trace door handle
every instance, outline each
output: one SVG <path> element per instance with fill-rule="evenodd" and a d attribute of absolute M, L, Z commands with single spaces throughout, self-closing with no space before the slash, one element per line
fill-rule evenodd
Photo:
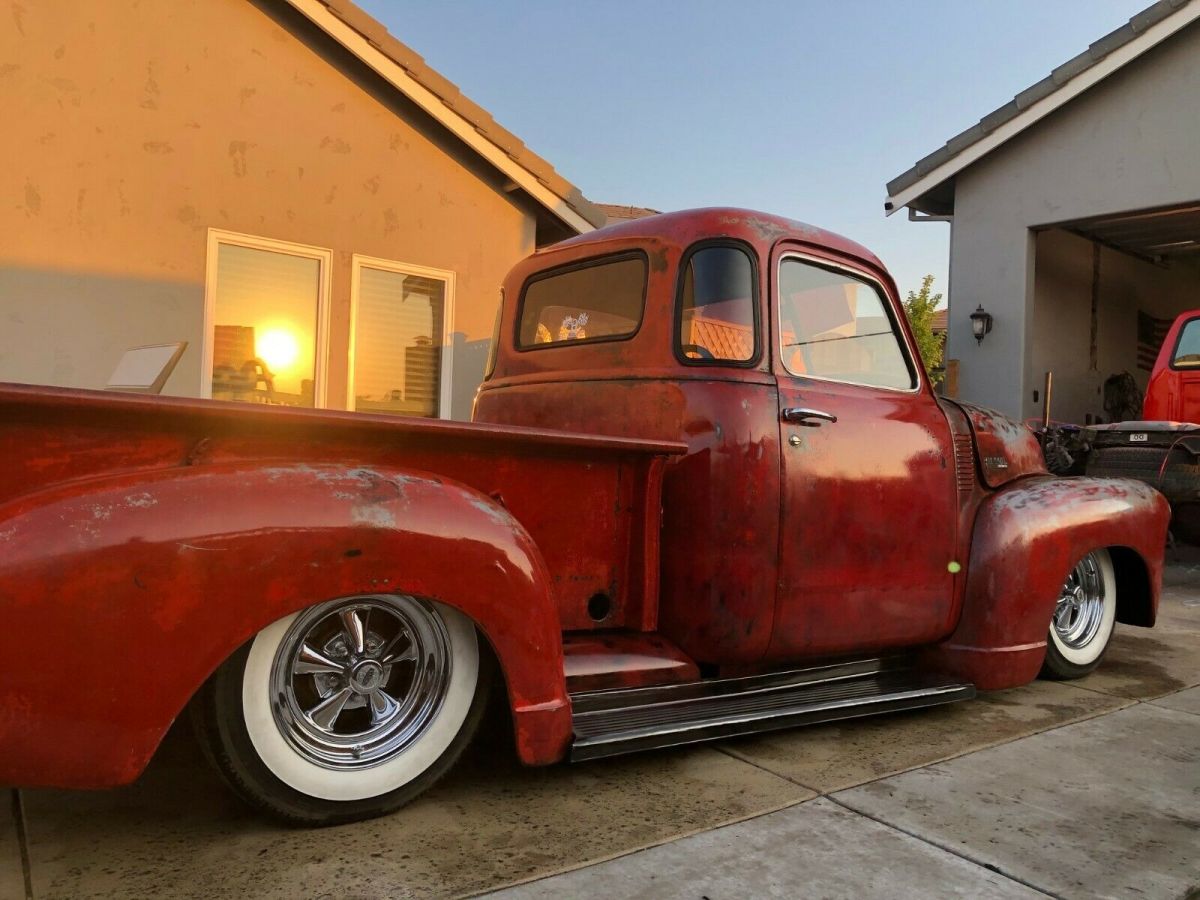
<path fill-rule="evenodd" d="M 809 427 L 820 427 L 821 421 L 808 421 L 813 419 L 827 421 L 835 424 L 838 420 L 836 415 L 819 410 L 807 408 L 788 407 L 783 409 L 781 413 L 781 420 L 788 423 Z"/>

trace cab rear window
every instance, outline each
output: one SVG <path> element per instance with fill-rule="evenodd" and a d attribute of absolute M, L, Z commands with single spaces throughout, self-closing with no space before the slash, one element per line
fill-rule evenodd
<path fill-rule="evenodd" d="M 582 342 L 598 342 L 628 338 L 637 332 L 643 317 L 647 275 L 647 261 L 641 253 L 619 257 L 611 257 L 552 272 L 527 284 L 522 298 L 517 339 L 518 349 L 526 349 Z"/>

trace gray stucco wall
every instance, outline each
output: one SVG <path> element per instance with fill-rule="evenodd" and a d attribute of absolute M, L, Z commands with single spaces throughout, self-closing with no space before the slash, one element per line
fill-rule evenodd
<path fill-rule="evenodd" d="M 1200 200 L 1200 26 L 1191 25 L 957 176 L 950 268 L 950 336 L 947 357 L 960 360 L 959 396 L 1024 417 L 1038 413 L 1031 392 L 1041 384 L 1042 372 L 1035 368 L 1033 343 L 1036 240 L 1031 228 L 1084 217 Z M 969 317 L 980 303 L 996 318 L 993 332 L 978 347 L 972 338 Z"/>

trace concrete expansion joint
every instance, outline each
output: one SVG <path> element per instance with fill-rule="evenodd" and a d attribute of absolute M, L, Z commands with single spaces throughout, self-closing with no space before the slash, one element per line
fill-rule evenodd
<path fill-rule="evenodd" d="M 21 795 L 19 789 L 13 788 L 11 792 L 11 812 L 16 830 L 24 886 L 25 900 L 34 900 L 31 860 L 28 842 L 26 823 Z"/>
<path fill-rule="evenodd" d="M 802 782 L 786 774 L 769 769 L 760 763 L 727 747 L 717 743 L 713 748 L 717 751 L 751 766 L 765 773 L 781 779 L 813 793 L 814 797 L 798 801 L 787 806 L 799 805 L 819 797 L 828 796 L 826 792 Z M 748 816 L 746 820 L 757 818 L 760 814 Z"/>
<path fill-rule="evenodd" d="M 828 801 L 850 812 L 868 819 L 880 825 L 952 855 L 972 865 L 985 869 L 1046 897 L 1050 897 L 1056 900 L 1067 900 L 1064 896 L 1047 890 L 1005 870 L 998 865 L 982 862 L 964 853 L 955 847 L 929 839 L 916 832 L 906 829 L 829 795 L 824 795 Z"/>
<path fill-rule="evenodd" d="M 841 787 L 831 791 L 822 791 L 781 773 L 775 772 L 726 747 L 717 745 L 716 749 L 729 756 L 812 792 L 818 796 L 790 804 L 786 808 L 802 805 L 822 798 L 851 813 L 868 819 L 882 826 L 925 844 L 948 853 L 974 866 L 983 868 L 1008 880 L 1021 885 L 1044 896 L 1064 900 L 1062 896 L 1046 890 L 1004 870 L 995 864 L 982 862 L 967 855 L 955 848 L 935 841 L 857 808 L 833 795 L 849 788 Z M 975 748 L 906 771 L 913 771 L 973 753 L 985 748 Z M 890 773 L 862 782 L 869 785 L 900 773 Z M 1011 740 L 995 742 L 989 746 L 1000 746 L 1040 732 L 1033 732 Z M 746 818 L 744 822 L 772 813 L 768 811 Z M 1067 724 L 1073 724 L 1087 719 L 1080 719 Z M 1049 731 L 1055 728 L 1048 728 L 1041 731 Z"/>
<path fill-rule="evenodd" d="M 1010 744 L 1031 737 L 1106 716 L 1141 705 L 1150 705 L 1163 710 L 1154 702 L 1189 688 L 1183 688 L 1150 698 L 1128 698 L 1073 683 L 1072 688 L 1122 701 L 1112 708 L 1102 709 L 1042 728 L 972 747 L 920 765 L 884 773 L 859 783 L 823 790 L 800 781 L 784 773 L 776 771 L 737 751 L 719 744 L 713 748 L 728 756 L 813 793 L 814 797 L 788 804 L 786 808 L 802 805 L 822 798 L 853 814 L 861 816 L 889 829 L 955 856 L 973 866 L 982 868 L 1044 896 L 1062 900 L 1062 896 L 1005 870 L 1001 866 L 976 859 L 950 845 L 934 840 L 881 818 L 839 798 L 837 794 L 852 788 L 874 783 L 908 772 L 917 771 L 982 751 Z M 746 817 L 745 822 L 775 811 L 767 811 Z M 1190 895 L 1185 900 L 1200 900 L 1200 889 Z M 1182 711 L 1188 715 L 1196 716 L 1200 714 Z"/>
<path fill-rule="evenodd" d="M 950 854 L 974 866 L 982 868 L 1047 897 L 1064 900 L 1061 896 L 1006 871 L 997 865 L 980 861 L 965 854 L 953 846 L 945 845 L 859 809 L 835 796 L 848 787 L 840 787 L 831 791 L 822 791 L 781 773 L 770 770 L 749 758 L 726 747 L 719 745 L 715 748 L 729 756 L 805 789 L 814 792 L 818 796 L 789 805 L 797 806 L 822 798 L 853 814 L 864 817 L 882 826 Z M 998 741 L 983 748 L 973 748 L 906 771 L 914 771 L 985 749 L 1009 743 L 1040 733 L 1095 718 L 1117 710 L 1110 710 L 1003 741 Z M 901 773 L 893 772 L 866 781 L 861 784 L 874 783 Z M 747 817 L 747 821 L 768 813 Z M 1128 708 L 1131 704 L 1122 705 L 1120 709 Z"/>
<path fill-rule="evenodd" d="M 950 846 L 939 843 L 853 806 L 833 795 L 849 788 L 841 787 L 831 791 L 822 791 L 781 773 L 775 772 L 726 747 L 718 746 L 718 750 L 734 758 L 805 789 L 814 792 L 817 796 L 788 806 L 797 806 L 822 798 L 853 814 L 866 818 L 882 826 L 950 854 L 972 865 L 985 869 L 1047 897 L 1064 900 L 1060 895 L 1048 891 L 1004 870 L 996 865 L 979 861 Z M 952 755 L 928 764 L 903 771 L 913 771 L 996 746 L 1000 746 L 1042 732 L 1040 731 L 1003 741 L 994 742 L 987 748 L 976 748 Z M 861 783 L 869 785 L 901 773 L 895 772 L 885 774 Z M 1075 724 L 1107 713 L 1098 714 L 1063 724 Z M 746 821 L 769 814 L 768 812 L 748 817 Z M 1041 730 L 1048 731 L 1064 726 L 1060 725 Z"/>

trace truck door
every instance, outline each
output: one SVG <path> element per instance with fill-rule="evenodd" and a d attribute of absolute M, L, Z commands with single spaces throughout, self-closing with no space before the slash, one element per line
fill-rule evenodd
<path fill-rule="evenodd" d="M 781 441 L 781 526 L 779 580 L 770 655 L 826 655 L 920 644 L 944 637 L 953 627 L 953 572 L 957 503 L 951 435 L 912 347 L 897 324 L 897 311 L 880 281 L 864 271 L 784 247 L 773 259 L 773 308 Z"/>

